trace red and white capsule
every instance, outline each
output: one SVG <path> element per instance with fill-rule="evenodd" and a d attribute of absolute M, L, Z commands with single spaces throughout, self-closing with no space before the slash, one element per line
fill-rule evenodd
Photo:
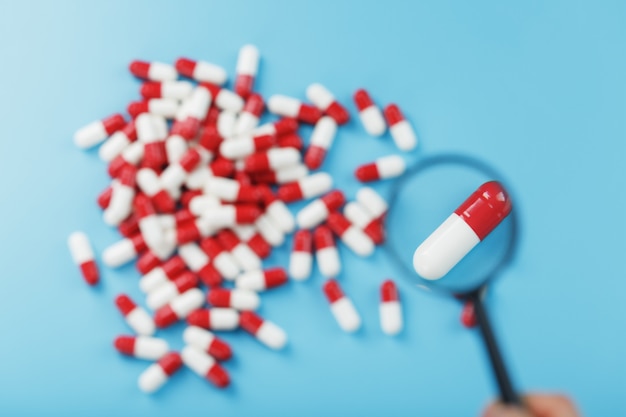
<path fill-rule="evenodd" d="M 239 113 L 244 107 L 244 100 L 240 96 L 229 90 L 211 83 L 203 83 L 200 85 L 210 91 L 213 101 L 213 102 L 218 108 L 235 113 Z"/>
<path fill-rule="evenodd" d="M 307 280 L 310 276 L 312 268 L 313 256 L 313 242 L 312 233 L 308 230 L 299 230 L 294 234 L 293 243 L 293 248 L 290 255 L 289 266 L 289 275 L 294 279 L 300 281 Z"/>
<path fill-rule="evenodd" d="M 339 255 L 331 229 L 325 225 L 319 225 L 313 232 L 313 236 L 315 252 L 315 257 L 321 274 L 326 277 L 330 277 L 337 276 L 341 270 L 341 263 Z"/>
<path fill-rule="evenodd" d="M 99 273 L 97 265 L 95 261 L 95 256 L 89 240 L 86 234 L 82 232 L 73 232 L 68 239 L 68 244 L 71 256 L 75 264 L 80 268 L 82 276 L 89 285 L 94 285 L 98 283 L 99 279 Z"/>
<path fill-rule="evenodd" d="M 192 312 L 187 318 L 187 323 L 190 325 L 212 330 L 234 330 L 238 327 L 240 322 L 239 313 L 234 308 L 219 308 L 215 307 L 210 309 L 198 309 Z"/>
<path fill-rule="evenodd" d="M 179 354 L 175 352 L 170 352 L 164 356 L 155 363 L 151 365 L 139 376 L 138 385 L 141 390 L 146 393 L 153 393 L 162 387 L 173 374 L 181 368 L 182 364 L 182 360 Z"/>
<path fill-rule="evenodd" d="M 358 180 L 362 182 L 369 182 L 397 177 L 403 174 L 406 169 L 406 164 L 400 155 L 391 155 L 383 157 L 377 159 L 373 162 L 361 165 L 355 170 L 355 175 Z"/>
<path fill-rule="evenodd" d="M 132 213 L 133 200 L 135 196 L 135 183 L 137 169 L 132 166 L 125 166 L 119 176 L 118 181 L 114 186 L 113 185 L 111 199 L 107 208 L 103 214 L 103 218 L 106 224 L 113 226 L 117 226 Z"/>
<path fill-rule="evenodd" d="M 175 120 L 171 130 L 171 134 L 179 134 L 187 140 L 191 140 L 195 138 L 199 131 L 202 121 L 206 117 L 210 107 L 212 99 L 211 93 L 205 87 L 199 86 L 192 91 L 190 96 L 183 101 L 177 112 Z"/>
<path fill-rule="evenodd" d="M 498 181 L 491 181 L 483 184 L 471 195 L 428 237 L 420 244 L 414 253 L 413 264 L 415 271 L 423 278 L 429 280 L 441 279 L 481 241 L 490 234 L 511 211 L 512 205 L 509 197 L 503 186 Z"/>
<path fill-rule="evenodd" d="M 398 290 L 394 282 L 390 280 L 387 280 L 382 283 L 380 290 L 381 296 L 381 302 L 379 310 L 380 316 L 380 322 L 381 328 L 386 335 L 396 335 L 403 329 L 403 320 L 401 303 L 400 302 Z"/>
<path fill-rule="evenodd" d="M 240 327 L 255 337 L 255 338 L 268 347 L 275 350 L 280 350 L 287 344 L 287 335 L 285 331 L 272 322 L 263 319 L 252 311 L 245 311 L 240 314 Z"/>
<path fill-rule="evenodd" d="M 384 228 L 382 221 L 376 218 L 370 213 L 358 202 L 350 202 L 346 204 L 343 212 L 345 217 L 354 225 L 363 231 L 377 246 L 384 242 L 385 235 Z"/>
<path fill-rule="evenodd" d="M 217 121 L 217 129 L 220 135 L 224 138 L 231 138 L 234 134 L 235 125 L 237 117 L 237 113 L 229 110 L 224 110 L 219 113 Z"/>
<path fill-rule="evenodd" d="M 236 122 L 234 131 L 235 135 L 247 134 L 257 127 L 265 106 L 263 98 L 258 93 L 249 95 L 239 116 Z"/>
<path fill-rule="evenodd" d="M 196 243 L 188 243 L 179 247 L 178 252 L 180 256 L 191 271 L 198 275 L 204 284 L 211 288 L 221 285 L 222 281 L 222 277 L 220 273 L 210 261 L 209 257 Z"/>
<path fill-rule="evenodd" d="M 136 305 L 130 297 L 124 294 L 119 294 L 115 300 L 115 304 L 124 317 L 127 324 L 138 334 L 144 336 L 150 336 L 154 334 L 155 330 L 155 323 L 148 313 L 142 308 Z"/>
<path fill-rule="evenodd" d="M 221 200 L 227 202 L 255 203 L 259 200 L 259 196 L 256 186 L 244 185 L 237 181 L 232 179 L 219 177 L 212 177 L 207 180 L 204 189 L 204 193 L 208 195 L 212 195 L 217 197 Z"/>
<path fill-rule="evenodd" d="M 464 327 L 469 328 L 475 327 L 477 325 L 477 321 L 474 304 L 470 299 L 464 302 L 460 317 L 461 322 Z"/>
<path fill-rule="evenodd" d="M 235 280 L 236 288 L 244 290 L 256 291 L 257 292 L 262 291 L 283 285 L 287 282 L 287 274 L 285 270 L 281 268 L 271 268 L 271 269 L 251 271 L 242 274 Z"/>
<path fill-rule="evenodd" d="M 328 89 L 319 83 L 315 83 L 308 86 L 306 93 L 307 99 L 313 103 L 320 110 L 335 120 L 337 124 L 346 124 L 350 118 L 347 109 L 339 103 Z"/>
<path fill-rule="evenodd" d="M 120 154 L 115 157 L 109 164 L 107 168 L 109 175 L 113 178 L 118 178 L 123 169 L 129 166 L 135 167 L 143 160 L 145 152 L 145 144 L 137 142 L 133 142 L 125 147 Z"/>
<path fill-rule="evenodd" d="M 212 332 L 196 326 L 188 326 L 183 333 L 183 339 L 186 344 L 194 347 L 208 354 L 219 361 L 226 361 L 232 357 L 232 350 L 228 344 L 214 335 Z"/>
<path fill-rule="evenodd" d="M 149 113 L 155 115 L 164 117 L 168 119 L 173 119 L 178 111 L 179 105 L 177 100 L 166 98 L 155 98 L 151 99 L 148 99 L 141 101 L 132 102 L 128 105 L 127 110 L 131 117 L 135 118 L 144 113 Z"/>
<path fill-rule="evenodd" d="M 168 166 L 162 174 L 160 178 L 161 182 L 166 189 L 170 190 L 178 188 L 184 183 L 187 177 L 198 165 L 201 161 L 201 156 L 196 148 L 189 148 L 180 159 L 179 161 Z"/>
<path fill-rule="evenodd" d="M 162 81 L 160 82 L 145 82 L 140 89 L 140 93 L 144 99 L 159 98 L 167 98 L 171 99 L 182 100 L 190 96 L 193 90 L 193 85 L 187 81 Z"/>
<path fill-rule="evenodd" d="M 232 227 L 241 224 L 249 224 L 254 223 L 261 214 L 260 210 L 256 205 L 248 204 L 239 204 L 235 205 L 225 204 L 208 210 L 204 213 L 203 217 L 209 220 L 210 224 L 216 229 L 227 227 Z"/>
<path fill-rule="evenodd" d="M 253 130 L 252 134 L 267 134 L 274 135 L 278 137 L 287 134 L 296 132 L 298 128 L 298 122 L 295 118 L 286 117 L 272 123 L 268 123 L 261 126 Z"/>
<path fill-rule="evenodd" d="M 182 75 L 196 80 L 200 82 L 210 82 L 219 85 L 223 85 L 227 79 L 227 73 L 223 68 L 217 65 L 202 61 L 195 61 L 185 58 L 179 58 L 175 63 L 176 70 Z"/>
<path fill-rule="evenodd" d="M 79 129 L 74 135 L 74 142 L 77 147 L 84 149 L 92 147 L 100 143 L 116 132 L 124 128 L 126 124 L 124 117 L 120 114 L 115 114 L 101 120 L 93 122 Z"/>
<path fill-rule="evenodd" d="M 132 336 L 124 335 L 122 336 L 118 336 L 114 341 L 114 346 L 116 350 L 125 355 L 132 356 L 139 359 L 153 360 L 157 360 L 164 356 L 169 350 L 169 346 L 166 340 L 158 338 L 143 336 Z"/>
<path fill-rule="evenodd" d="M 390 130 L 391 135 L 397 147 L 403 151 L 410 151 L 416 147 L 418 140 L 414 130 L 410 123 L 405 119 L 397 104 L 390 104 L 384 108 L 384 114 Z"/>
<path fill-rule="evenodd" d="M 330 191 L 333 185 L 333 179 L 329 174 L 322 172 L 318 172 L 292 183 L 286 184 L 280 187 L 277 192 L 280 199 L 286 203 L 316 197 Z"/>
<path fill-rule="evenodd" d="M 271 171 L 274 171 L 297 164 L 301 159 L 300 152 L 294 148 L 275 148 L 253 154 L 245 158 L 244 168 L 246 172 L 251 173 Z"/>
<path fill-rule="evenodd" d="M 330 304 L 332 314 L 342 330 L 349 333 L 357 331 L 361 325 L 361 318 L 352 302 L 343 292 L 338 282 L 334 279 L 330 279 L 323 285 L 323 290 Z"/>
<path fill-rule="evenodd" d="M 252 225 L 239 225 L 232 228 L 238 237 L 243 242 L 261 259 L 267 258 L 271 253 L 272 247 L 257 230 L 256 226 Z"/>
<path fill-rule="evenodd" d="M 233 256 L 220 245 L 214 238 L 210 237 L 202 240 L 200 244 L 202 251 L 208 255 L 211 260 L 213 265 L 226 280 L 232 281 L 239 275 L 240 269 Z"/>
<path fill-rule="evenodd" d="M 114 268 L 121 266 L 131 261 L 147 250 L 147 246 L 141 234 L 139 233 L 129 238 L 123 239 L 113 244 L 104 250 L 102 257 L 103 263 L 109 267 Z"/>
<path fill-rule="evenodd" d="M 334 119 L 328 116 L 323 116 L 316 124 L 311 136 L 310 144 L 304 156 L 304 161 L 308 168 L 312 169 L 318 169 L 322 164 L 330 147 L 331 147 L 335 137 L 337 129 L 337 124 Z"/>
<path fill-rule="evenodd" d="M 234 87 L 236 93 L 245 98 L 249 96 L 253 89 L 258 70 L 260 55 L 256 46 L 250 44 L 246 44 L 240 49 L 236 66 L 236 77 Z"/>
<path fill-rule="evenodd" d="M 309 175 L 309 171 L 307 166 L 301 163 L 299 163 L 286 167 L 273 171 L 260 172 L 252 174 L 253 179 L 256 183 L 269 184 L 280 184 L 280 185 L 292 182 L 297 181 Z"/>
<path fill-rule="evenodd" d="M 173 213 L 176 208 L 176 203 L 172 197 L 163 186 L 158 176 L 155 171 L 149 168 L 142 168 L 137 172 L 136 179 L 137 184 L 141 191 L 150 198 L 155 208 L 162 213 Z"/>
<path fill-rule="evenodd" d="M 308 124 L 315 124 L 322 116 L 320 110 L 313 106 L 302 102 L 300 100 L 290 97 L 282 95 L 274 95 L 269 98 L 267 105 L 269 111 L 274 114 L 281 116 L 293 118 Z"/>
<path fill-rule="evenodd" d="M 245 271 L 252 271 L 260 269 L 262 265 L 261 260 L 257 254 L 246 243 L 242 242 L 234 232 L 230 230 L 222 230 L 217 235 L 218 241 L 222 247 L 231 253 L 239 266 Z"/>
<path fill-rule="evenodd" d="M 164 306 L 171 301 L 188 290 L 196 287 L 198 283 L 198 279 L 195 274 L 189 271 L 187 271 L 180 274 L 179 276 L 172 280 L 164 283 L 149 293 L 148 294 L 146 301 L 147 306 L 153 310 L 156 310 Z"/>
<path fill-rule="evenodd" d="M 172 81 L 177 79 L 178 74 L 175 68 L 171 65 L 159 62 L 150 62 L 135 60 L 130 63 L 129 68 L 130 72 L 135 76 L 142 79 L 154 81 Z"/>
<path fill-rule="evenodd" d="M 244 135 L 226 141 L 221 143 L 220 148 L 220 152 L 223 157 L 234 160 L 246 157 L 255 153 L 256 152 L 267 150 L 275 144 L 275 137 L 271 135 Z"/>
<path fill-rule="evenodd" d="M 374 243 L 362 230 L 355 226 L 340 213 L 339 212 L 335 212 L 328 215 L 327 224 L 330 228 L 341 240 L 346 246 L 359 256 L 364 257 L 370 256 L 373 252 L 375 248 Z"/>
<path fill-rule="evenodd" d="M 134 200 L 133 205 L 136 214 L 139 220 L 139 228 L 147 246 L 153 251 L 161 253 L 160 249 L 165 245 L 165 234 L 160 221 L 159 216 L 157 216 L 156 211 L 152 202 L 145 194 L 138 194 Z"/>
<path fill-rule="evenodd" d="M 121 129 L 112 134 L 101 146 L 98 151 L 100 158 L 107 163 L 111 161 L 121 154 L 124 149 L 138 139 L 134 122 L 132 120 Z"/>
<path fill-rule="evenodd" d="M 298 227 L 302 229 L 310 229 L 320 224 L 326 220 L 331 212 L 338 210 L 345 202 L 345 195 L 339 190 L 334 190 L 319 198 L 314 200 L 299 211 L 296 217 Z"/>
<path fill-rule="evenodd" d="M 186 265 L 181 256 L 174 256 L 161 265 L 153 269 L 147 274 L 141 277 L 139 284 L 141 291 L 145 293 L 150 293 L 154 291 L 159 287 L 164 284 L 175 279 L 186 269 Z"/>
<path fill-rule="evenodd" d="M 192 288 L 173 299 L 170 303 L 156 311 L 155 316 L 155 323 L 160 328 L 166 327 L 174 323 L 179 320 L 185 319 L 191 312 L 201 307 L 204 303 L 204 296 L 202 291 L 196 288 Z"/>
<path fill-rule="evenodd" d="M 207 296 L 207 300 L 213 307 L 231 308 L 244 311 L 247 310 L 257 310 L 260 305 L 260 297 L 256 292 L 249 290 L 237 288 L 232 290 L 226 289 L 213 289 L 208 292 Z"/>
<path fill-rule="evenodd" d="M 144 145 L 143 163 L 145 167 L 150 167 L 154 169 L 160 169 L 167 161 L 164 139 L 167 134 L 167 128 L 165 118 L 147 113 L 143 113 L 137 117 L 135 121 L 139 143 Z"/>
<path fill-rule="evenodd" d="M 182 349 L 181 356 L 184 364 L 195 373 L 210 382 L 218 388 L 226 388 L 230 383 L 230 378 L 228 374 L 213 357 L 193 346 L 187 346 Z"/>
<path fill-rule="evenodd" d="M 358 89 L 354 95 L 354 100 L 359 113 L 360 119 L 367 133 L 373 136 L 380 136 L 386 131 L 386 125 L 381 109 L 377 106 L 375 104 L 367 91 L 363 89 Z"/>

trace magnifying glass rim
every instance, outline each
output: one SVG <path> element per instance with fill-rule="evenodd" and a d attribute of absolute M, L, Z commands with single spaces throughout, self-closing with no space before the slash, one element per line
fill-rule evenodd
<path fill-rule="evenodd" d="M 459 295 L 480 292 L 499 275 L 500 271 L 511 263 L 519 243 L 519 224 L 518 211 L 515 205 L 516 200 L 512 195 L 509 183 L 500 173 L 488 164 L 477 158 L 462 153 L 440 153 L 424 157 L 418 161 L 395 180 L 388 202 L 389 209 L 385 218 L 385 228 L 387 232 L 387 236 L 383 245 L 384 249 L 398 267 L 402 268 L 407 278 L 412 275 L 418 276 L 412 268 L 408 268 L 399 255 L 400 251 L 394 249 L 390 233 L 389 222 L 401 190 L 406 182 L 427 169 L 446 164 L 470 167 L 485 174 L 493 180 L 500 182 L 509 195 L 514 204 L 509 216 L 510 220 L 511 234 L 508 246 L 500 261 L 487 275 L 481 284 L 468 290 L 459 292 Z M 451 293 L 442 287 L 434 284 L 429 285 L 425 279 L 423 284 L 416 286 L 430 290 Z"/>

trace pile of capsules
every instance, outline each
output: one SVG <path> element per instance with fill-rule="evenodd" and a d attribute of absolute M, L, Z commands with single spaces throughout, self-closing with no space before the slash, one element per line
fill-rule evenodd
<path fill-rule="evenodd" d="M 368 257 L 384 239 L 383 219 L 388 204 L 370 187 L 360 188 L 354 201 L 348 202 L 340 189 L 333 189 L 333 178 L 326 172 L 317 172 L 331 147 L 338 128 L 350 119 L 349 113 L 322 84 L 312 84 L 305 91 L 310 104 L 282 95 L 272 95 L 267 102 L 253 90 L 259 64 L 258 48 L 248 44 L 240 49 L 233 90 L 226 89 L 227 73 L 221 66 L 180 57 L 173 66 L 165 63 L 133 61 L 129 71 L 143 82 L 139 90 L 143 100 L 128 104 L 129 120 L 118 113 L 77 130 L 73 140 L 80 149 L 100 145 L 99 156 L 107 163 L 112 182 L 97 198 L 106 224 L 117 228 L 124 238 L 106 249 L 101 257 L 105 265 L 116 268 L 136 259 L 140 290 L 147 295 L 145 303 L 153 315 L 122 293 L 114 301 L 135 336 L 118 336 L 113 345 L 123 354 L 154 361 L 139 377 L 139 388 L 147 393 L 157 391 L 183 364 L 218 387 L 226 387 L 231 381 L 222 363 L 232 357 L 231 347 L 212 332 L 243 329 L 271 349 L 281 349 L 287 342 L 287 334 L 277 325 L 255 313 L 260 305 L 259 293 L 295 280 L 305 280 L 310 276 L 314 257 L 326 281 L 323 287 L 333 315 L 343 331 L 354 332 L 361 326 L 360 315 L 335 279 L 342 268 L 335 241 L 336 237 L 359 256 Z M 361 121 L 368 134 L 380 137 L 388 127 L 395 143 L 401 151 L 411 151 L 417 144 L 416 134 L 395 104 L 388 105 L 383 112 L 362 88 L 353 95 Z M 380 321 L 383 332 L 392 335 L 400 332 L 404 324 L 396 285 L 389 279 L 381 285 Z M 71 233 L 68 243 L 73 258 L 88 284 L 95 285 L 100 277 L 89 238 L 82 232 Z M 389 155 L 357 168 L 355 174 L 362 183 L 400 176 L 406 167 L 400 155 Z M 183 319 L 189 324 L 182 336 L 186 346 L 180 353 L 171 351 L 166 340 L 153 337 L 157 328 L 163 328 Z M 288 233 L 294 233 L 288 271 L 279 267 L 263 268 L 262 261 L 276 247 L 282 246 Z M 301 123 L 315 125 L 306 149 L 297 129 Z M 294 216 L 285 204 L 301 200 L 312 200 Z M 277 117 L 276 121 L 258 126 L 265 108 Z"/>

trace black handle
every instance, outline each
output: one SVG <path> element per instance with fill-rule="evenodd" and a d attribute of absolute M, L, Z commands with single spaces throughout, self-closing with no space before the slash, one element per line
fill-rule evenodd
<path fill-rule="evenodd" d="M 474 310 L 478 325 L 481 330 L 482 338 L 485 344 L 492 367 L 500 392 L 500 400 L 505 404 L 522 406 L 522 402 L 514 389 L 498 345 L 483 302 L 479 290 L 468 295 L 474 306 Z"/>

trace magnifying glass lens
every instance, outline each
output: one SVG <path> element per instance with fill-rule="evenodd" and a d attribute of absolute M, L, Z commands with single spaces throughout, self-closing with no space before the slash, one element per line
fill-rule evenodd
<path fill-rule="evenodd" d="M 509 258 L 515 239 L 515 225 L 511 215 L 507 217 L 511 204 L 501 182 L 492 182 L 501 178 L 487 166 L 470 158 L 450 156 L 431 158 L 423 161 L 399 180 L 390 201 L 390 209 L 386 218 L 387 247 L 405 274 L 418 285 L 455 293 L 463 293 L 476 289 L 486 283 Z M 483 229 L 474 227 L 476 222 L 485 225 Z M 479 219 L 482 214 L 485 218 Z"/>

